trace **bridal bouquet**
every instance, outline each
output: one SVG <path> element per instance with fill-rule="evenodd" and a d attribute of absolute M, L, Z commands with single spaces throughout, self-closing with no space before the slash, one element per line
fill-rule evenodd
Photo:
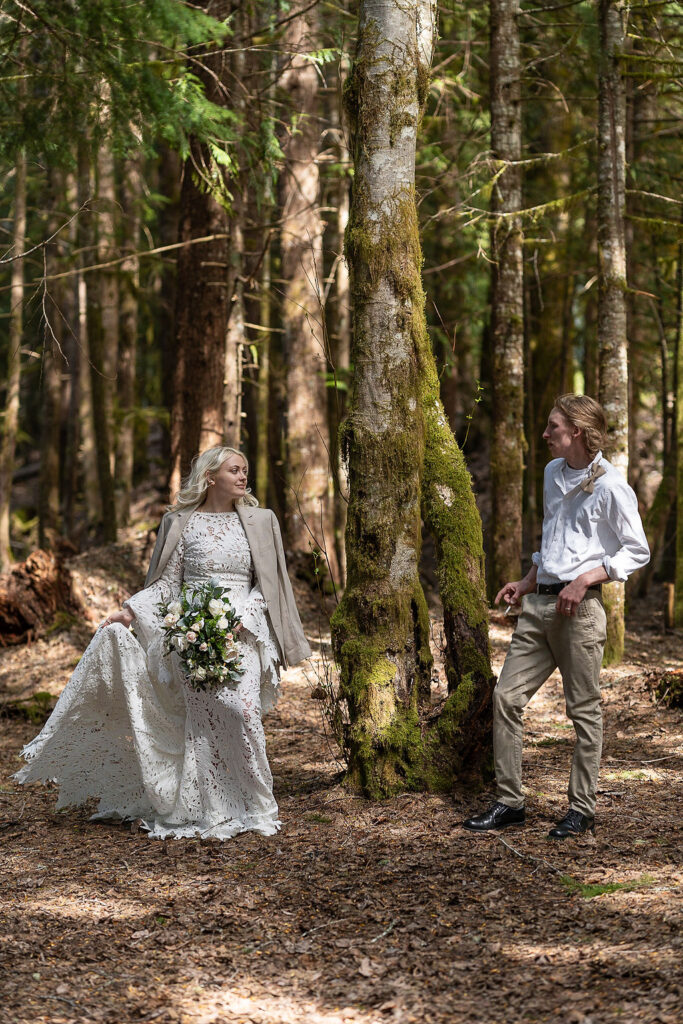
<path fill-rule="evenodd" d="M 191 590 L 184 584 L 179 599 L 159 604 L 165 638 L 164 643 L 167 653 L 176 652 L 180 657 L 187 680 L 194 689 L 201 690 L 223 687 L 229 683 L 238 681 L 242 673 L 241 659 L 237 645 L 237 629 L 239 620 L 228 599 L 228 591 L 210 581 Z"/>

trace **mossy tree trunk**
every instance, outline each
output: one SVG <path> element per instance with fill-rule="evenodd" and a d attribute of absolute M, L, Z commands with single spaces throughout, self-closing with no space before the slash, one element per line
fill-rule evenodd
<path fill-rule="evenodd" d="M 626 282 L 626 255 L 624 221 L 625 197 L 625 91 L 619 63 L 625 45 L 625 14 L 621 0 L 599 0 L 600 53 L 598 125 L 598 340 L 600 351 L 600 400 L 607 415 L 611 461 L 627 478 L 628 470 L 628 371 Z M 607 616 L 607 638 L 604 657 L 604 664 L 615 664 L 622 660 L 624 640 L 624 585 L 612 582 L 603 589 Z"/>
<path fill-rule="evenodd" d="M 341 666 L 342 690 L 351 710 L 349 779 L 369 796 L 382 796 L 402 788 L 450 788 L 465 746 L 476 754 L 477 739 L 486 733 L 484 705 L 490 692 L 481 531 L 464 462 L 446 421 L 425 320 L 414 182 L 417 129 L 429 79 L 435 8 L 431 2 L 398 3 L 394 0 L 360 0 L 358 51 L 345 96 L 354 133 L 355 172 L 346 248 L 352 274 L 354 382 L 341 440 L 349 463 L 350 497 L 346 530 L 347 590 L 332 620 L 334 649 Z M 418 575 L 422 514 L 436 538 L 449 644 L 449 698 L 441 709 L 430 707 L 429 617 Z M 475 742 L 461 736 L 472 721 Z M 471 764 L 480 766 L 486 743 Z"/>
<path fill-rule="evenodd" d="M 519 211 L 522 207 L 522 175 L 520 166 L 522 138 L 520 39 L 518 30 L 519 0 L 490 0 L 491 147 L 498 174 L 491 195 L 492 286 L 491 332 L 492 356 L 492 444 L 491 448 L 492 552 L 489 582 L 490 595 L 495 595 L 503 583 L 521 577 L 523 485 L 524 420 L 523 233 Z"/>

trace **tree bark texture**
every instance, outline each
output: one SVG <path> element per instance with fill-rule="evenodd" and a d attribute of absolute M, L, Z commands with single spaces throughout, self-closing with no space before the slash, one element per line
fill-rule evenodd
<path fill-rule="evenodd" d="M 625 91 L 619 65 L 625 42 L 625 16 L 623 3 L 618 0 L 599 0 L 600 59 L 599 72 L 598 146 L 598 338 L 600 353 L 600 401 L 607 415 L 610 459 L 624 476 L 628 476 L 628 360 L 626 292 L 627 286 L 624 218 L 625 202 Z M 624 640 L 624 584 L 612 583 L 604 588 L 605 607 L 607 612 L 607 638 L 604 657 L 604 664 L 615 664 L 622 660 Z"/>
<path fill-rule="evenodd" d="M 105 268 L 85 275 L 87 331 L 88 337 L 92 424 L 99 498 L 97 521 L 105 542 L 115 542 L 117 537 L 117 516 L 113 472 L 113 392 L 118 351 L 118 283 L 116 274 Z M 96 253 L 98 262 L 104 262 L 111 258 L 115 250 L 114 223 L 115 197 L 112 154 L 104 146 L 100 151 L 97 162 L 97 191 L 96 220 Z"/>
<path fill-rule="evenodd" d="M 10 309 L 4 416 L 0 420 L 0 572 L 8 571 L 12 561 L 10 534 L 11 492 L 20 404 L 21 351 L 23 331 L 23 310 L 24 260 L 20 258 L 12 262 L 10 286 Z M 18 155 L 15 168 L 13 226 L 12 231 L 12 255 L 19 256 L 24 252 L 26 235 L 27 163 L 23 149 Z"/>
<path fill-rule="evenodd" d="M 346 94 L 354 135 L 355 172 L 346 248 L 352 273 L 354 381 L 341 441 L 349 462 L 350 494 L 346 532 L 347 588 L 332 621 L 334 648 L 341 667 L 341 688 L 351 710 L 349 778 L 369 796 L 380 796 L 401 788 L 448 788 L 452 783 L 453 750 L 478 699 L 484 704 L 490 692 L 480 527 L 471 552 L 464 547 L 477 532 L 478 519 L 464 464 L 448 426 L 439 396 L 437 374 L 426 329 L 414 181 L 417 130 L 429 80 L 435 11 L 431 2 L 399 4 L 394 0 L 361 0 L 358 50 Z M 438 544 L 443 600 L 450 610 L 452 633 L 467 636 L 460 652 L 450 648 L 448 710 L 423 730 L 419 714 L 429 703 L 431 661 L 428 611 L 418 575 L 421 535 L 421 507 Z M 465 604 L 470 585 L 478 589 L 474 610 Z M 485 682 L 483 695 L 475 677 L 474 662 Z M 484 630 L 483 651 L 478 648 L 477 628 Z"/>
<path fill-rule="evenodd" d="M 677 308 L 675 354 L 675 443 L 672 447 L 675 456 L 676 478 L 676 539 L 674 624 L 678 627 L 683 626 L 683 241 L 678 249 L 677 284 Z"/>
<path fill-rule="evenodd" d="M 185 162 L 180 200 L 179 241 L 186 242 L 202 237 L 210 237 L 210 242 L 186 245 L 178 251 L 176 291 L 173 396 L 170 433 L 171 455 L 170 493 L 177 494 L 181 479 L 188 473 L 192 459 L 200 452 L 214 445 L 222 444 L 225 421 L 225 365 L 226 337 L 231 296 L 228 278 L 230 255 L 230 220 L 228 211 L 202 185 L 197 169 L 208 165 L 205 152 L 196 140 L 191 141 L 191 157 Z M 207 97 L 215 103 L 227 103 L 232 82 L 229 53 L 223 51 L 203 57 L 206 68 L 196 70 L 204 84 Z M 226 17 L 233 11 L 234 3 L 205 1 L 202 5 L 216 18 Z"/>
<path fill-rule="evenodd" d="M 138 330 L 139 259 L 132 254 L 121 266 L 120 284 L 119 355 L 117 371 L 116 446 L 116 483 L 118 516 L 120 525 L 127 525 L 129 519 L 135 455 L 136 362 Z M 124 169 L 123 198 L 124 244 L 130 253 L 135 253 L 139 247 L 143 195 L 142 190 L 143 185 L 138 160 L 128 160 Z"/>
<path fill-rule="evenodd" d="M 308 559 L 313 549 L 325 550 L 334 576 L 339 576 L 335 553 L 333 491 L 330 468 L 326 378 L 328 359 L 322 292 L 324 278 L 322 252 L 323 223 L 320 211 L 320 175 L 317 161 L 320 131 L 318 116 L 318 73 L 313 63 L 302 55 L 315 47 L 317 10 L 304 11 L 310 4 L 297 0 L 291 11 L 301 10 L 288 24 L 286 49 L 292 56 L 280 79 L 294 122 L 283 145 L 285 162 L 281 178 L 281 274 L 283 281 L 283 322 L 287 401 L 286 412 L 287 463 L 286 536 L 288 549 Z"/>
<path fill-rule="evenodd" d="M 63 281 L 52 281 L 45 303 L 44 345 L 42 354 L 41 393 L 43 408 L 40 443 L 41 454 L 38 496 L 38 543 L 41 548 L 52 548 L 60 528 L 60 488 L 62 437 L 62 375 L 68 371 L 64 356 L 65 335 L 69 332 L 64 329 L 65 319 L 64 300 L 69 285 Z M 49 219 L 49 235 L 53 234 L 61 224 L 61 200 L 65 192 L 65 174 L 52 170 L 49 175 L 52 201 L 58 212 Z M 47 247 L 45 256 L 48 275 L 57 272 L 62 242 L 56 241 Z"/>
<path fill-rule="evenodd" d="M 524 432 L 523 237 L 521 219 L 517 213 L 522 207 L 522 172 L 516 162 L 521 161 L 522 135 L 520 43 L 518 26 L 519 0 L 490 0 L 491 143 L 497 174 L 491 197 L 492 283 L 491 331 L 492 357 L 492 442 L 491 446 L 492 552 L 489 591 L 493 596 L 503 583 L 521 576 Z"/>

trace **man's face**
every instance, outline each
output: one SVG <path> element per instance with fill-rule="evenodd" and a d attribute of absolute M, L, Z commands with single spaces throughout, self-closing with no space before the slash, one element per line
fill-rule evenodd
<path fill-rule="evenodd" d="M 552 458 L 562 458 L 569 459 L 575 452 L 577 448 L 577 443 L 580 444 L 581 433 L 580 429 L 572 425 L 560 410 L 553 408 L 549 416 L 546 428 L 542 436 L 547 443 Z"/>

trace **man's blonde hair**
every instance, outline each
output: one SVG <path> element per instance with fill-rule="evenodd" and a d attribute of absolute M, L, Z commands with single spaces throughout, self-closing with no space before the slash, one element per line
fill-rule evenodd
<path fill-rule="evenodd" d="M 555 399 L 554 407 L 558 409 L 572 425 L 582 431 L 584 444 L 588 455 L 592 458 L 605 446 L 607 431 L 607 422 L 605 413 L 601 405 L 595 400 L 588 396 L 569 393 L 560 396 Z"/>

